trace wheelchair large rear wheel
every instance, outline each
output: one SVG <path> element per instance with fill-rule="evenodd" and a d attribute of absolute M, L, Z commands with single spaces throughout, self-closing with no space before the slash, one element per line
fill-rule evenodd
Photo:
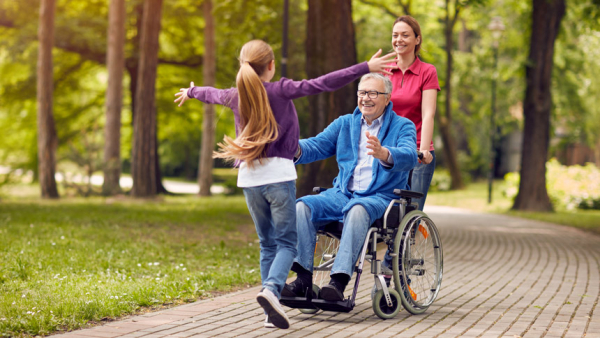
<path fill-rule="evenodd" d="M 400 295 L 404 307 L 412 314 L 420 314 L 426 311 L 436 298 L 441 286 L 443 266 L 443 256 L 441 240 L 437 228 L 431 219 L 423 212 L 416 210 L 407 214 L 402 221 L 394 241 L 394 248 L 393 265 L 395 289 Z"/>

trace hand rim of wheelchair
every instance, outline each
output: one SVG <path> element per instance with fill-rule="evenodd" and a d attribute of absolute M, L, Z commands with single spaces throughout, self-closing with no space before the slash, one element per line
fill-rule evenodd
<path fill-rule="evenodd" d="M 396 290 L 400 295 L 403 305 L 407 311 L 413 314 L 420 314 L 426 311 L 436 298 L 440 290 L 443 272 L 443 254 L 441 241 L 436 227 L 432 220 L 424 213 L 418 210 L 414 210 L 405 215 L 398 229 L 398 233 L 394 239 L 394 253 L 392 261 L 394 284 Z M 435 265 L 439 265 L 439 269 L 434 277 L 433 285 L 429 289 L 431 292 L 424 303 L 418 302 L 411 297 L 407 296 L 411 291 L 405 290 L 404 286 L 409 284 L 407 269 L 410 269 L 410 264 L 402 264 L 402 271 L 400 271 L 399 258 L 406 260 L 405 253 L 406 248 L 410 248 L 408 241 L 412 238 L 405 235 L 417 225 L 419 225 L 422 219 L 427 223 L 428 230 L 431 235 L 431 240 L 433 244 Z"/>

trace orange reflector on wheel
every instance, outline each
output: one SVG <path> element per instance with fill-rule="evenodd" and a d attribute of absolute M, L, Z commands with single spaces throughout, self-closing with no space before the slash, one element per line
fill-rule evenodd
<path fill-rule="evenodd" d="M 314 255 L 316 255 L 317 248 L 318 244 L 318 242 L 316 242 L 315 246 Z"/>
<path fill-rule="evenodd" d="M 411 285 L 408 285 L 408 289 L 410 293 L 412 298 L 416 301 L 417 300 L 417 296 L 415 292 L 414 292 L 410 286 Z"/>
<path fill-rule="evenodd" d="M 420 224 L 418 230 L 421 232 L 425 239 L 427 239 L 428 235 L 428 231 L 427 230 L 424 226 Z"/>

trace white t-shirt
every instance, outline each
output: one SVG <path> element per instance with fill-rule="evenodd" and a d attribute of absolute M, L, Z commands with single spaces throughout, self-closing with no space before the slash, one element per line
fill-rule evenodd
<path fill-rule="evenodd" d="M 296 169 L 293 160 L 279 157 L 270 157 L 262 159 L 262 165 L 258 160 L 254 160 L 254 166 L 251 170 L 245 162 L 242 162 L 239 168 L 237 185 L 241 188 L 246 188 L 259 186 L 269 184 L 289 181 L 297 179 Z"/>

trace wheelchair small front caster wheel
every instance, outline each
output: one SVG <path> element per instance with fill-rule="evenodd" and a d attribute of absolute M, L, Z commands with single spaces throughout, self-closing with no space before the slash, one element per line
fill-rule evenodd
<path fill-rule="evenodd" d="M 392 302 L 392 307 L 388 306 L 384 296 L 383 290 L 379 290 L 375 295 L 372 301 L 373 310 L 377 316 L 383 319 L 390 319 L 395 317 L 400 311 L 402 302 L 399 293 L 394 289 L 388 289 Z"/>
<path fill-rule="evenodd" d="M 314 314 L 318 312 L 319 310 L 318 308 L 306 309 L 299 308 L 298 310 L 302 313 L 307 314 Z M 313 299 L 314 299 L 318 298 L 320 293 L 320 287 L 314 284 L 312 286 L 313 295 Z"/>

